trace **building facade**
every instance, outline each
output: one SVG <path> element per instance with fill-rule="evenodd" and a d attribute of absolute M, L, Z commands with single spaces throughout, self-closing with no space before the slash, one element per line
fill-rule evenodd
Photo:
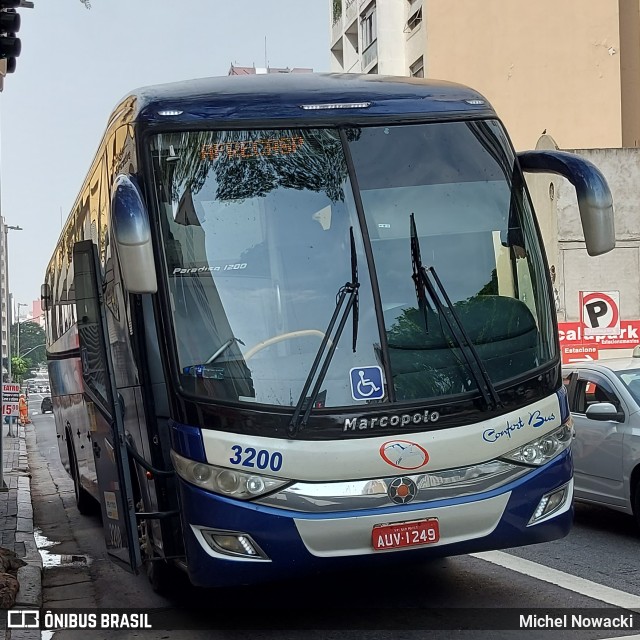
<path fill-rule="evenodd" d="M 640 0 L 538 0 L 531 2 L 518 0 L 331 0 L 331 69 L 337 71 L 422 76 L 466 84 L 483 93 L 505 123 L 517 149 L 534 148 L 542 132 L 550 133 L 561 148 L 615 148 L 640 146 Z"/>
<path fill-rule="evenodd" d="M 556 308 L 561 327 L 582 321 L 581 301 L 583 292 L 618 292 L 620 318 L 627 323 L 627 340 L 618 339 L 629 352 L 637 336 L 640 344 L 640 207 L 636 193 L 640 178 L 640 0 L 535 0 L 455 0 L 331 0 L 331 71 L 369 73 L 435 78 L 469 85 L 485 95 L 505 125 L 517 150 L 538 148 L 574 150 L 597 165 L 608 180 L 615 201 L 617 246 L 611 253 L 593 259 L 586 253 L 574 188 L 558 176 L 539 174 L 527 176 L 548 258 L 553 283 Z M 601 351 L 604 357 L 626 353 L 616 346 Z"/>
<path fill-rule="evenodd" d="M 423 7 L 423 0 L 332 0 L 331 25 L 331 70 L 335 72 L 370 73 L 392 75 L 424 77 L 425 30 L 422 23 Z"/>
<path fill-rule="evenodd" d="M 7 254 L 7 249 L 6 245 L 7 239 L 6 223 L 4 217 L 0 217 L 0 301 L 1 315 L 0 319 L 1 331 L 1 347 L 3 374 L 6 373 L 6 364 L 8 353 L 8 337 L 10 324 L 12 320 L 11 313 L 11 304 L 9 292 L 9 286 L 7 264 L 6 258 Z"/>

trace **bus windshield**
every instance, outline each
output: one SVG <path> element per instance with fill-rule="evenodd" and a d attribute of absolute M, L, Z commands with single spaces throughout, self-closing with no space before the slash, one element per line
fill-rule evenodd
<path fill-rule="evenodd" d="M 461 348 L 435 304 L 416 285 L 413 275 L 410 220 L 413 213 L 424 267 L 433 267 L 494 386 L 515 380 L 556 358 L 551 305 L 543 257 L 521 174 L 514 171 L 514 156 L 500 124 L 494 120 L 365 127 L 234 131 L 184 131 L 155 134 L 151 139 L 151 154 L 179 378 L 185 393 L 225 402 L 295 406 L 334 311 L 338 292 L 352 279 L 352 229 L 358 268 L 357 340 L 353 340 L 351 321 L 342 333 L 315 402 L 315 407 L 336 407 L 386 401 L 441 401 L 444 396 L 479 392 Z M 369 384 L 365 390 L 353 386 L 358 377 Z"/>

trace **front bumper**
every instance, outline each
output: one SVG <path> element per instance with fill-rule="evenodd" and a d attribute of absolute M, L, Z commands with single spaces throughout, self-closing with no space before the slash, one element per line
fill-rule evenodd
<path fill-rule="evenodd" d="M 180 481 L 183 527 L 189 575 L 195 585 L 206 587 L 230 586 L 291 578 L 322 570 L 342 569 L 380 563 L 418 562 L 423 559 L 519 546 L 561 538 L 569 532 L 573 517 L 570 493 L 564 506 L 553 516 L 537 524 L 528 525 L 534 511 L 545 494 L 568 483 L 572 475 L 571 451 L 566 451 L 548 464 L 498 489 L 470 496 L 384 508 L 332 513 L 305 513 L 262 506 L 254 503 L 231 500 Z M 377 524 L 409 521 L 432 517 L 439 518 L 440 540 L 434 544 L 394 550 L 374 551 L 371 544 L 372 527 Z M 224 555 L 213 549 L 206 541 L 207 530 L 233 531 L 248 535 L 267 557 L 245 557 Z"/>

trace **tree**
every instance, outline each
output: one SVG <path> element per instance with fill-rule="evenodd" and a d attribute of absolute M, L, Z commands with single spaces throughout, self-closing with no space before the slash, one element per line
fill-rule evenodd
<path fill-rule="evenodd" d="M 11 340 L 12 370 L 13 368 L 13 359 L 24 356 L 32 363 L 42 362 L 46 359 L 45 344 L 45 334 L 44 329 L 34 322 L 26 321 L 27 322 L 15 323 L 11 328 Z"/>
<path fill-rule="evenodd" d="M 31 362 L 28 358 L 24 358 L 17 356 L 11 357 L 12 369 L 12 376 L 15 381 L 21 383 L 24 378 L 26 373 L 31 367 Z"/>

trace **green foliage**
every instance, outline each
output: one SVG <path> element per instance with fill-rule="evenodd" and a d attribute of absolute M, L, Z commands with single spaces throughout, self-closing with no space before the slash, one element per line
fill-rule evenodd
<path fill-rule="evenodd" d="M 31 365 L 30 360 L 16 356 L 11 358 L 12 378 L 17 382 L 21 383 L 25 376 Z"/>
<path fill-rule="evenodd" d="M 13 368 L 13 356 L 20 357 L 25 357 L 29 362 L 29 366 L 46 360 L 45 346 L 45 333 L 43 328 L 36 323 L 29 321 L 13 324 L 11 330 L 11 343 L 12 365 Z"/>

